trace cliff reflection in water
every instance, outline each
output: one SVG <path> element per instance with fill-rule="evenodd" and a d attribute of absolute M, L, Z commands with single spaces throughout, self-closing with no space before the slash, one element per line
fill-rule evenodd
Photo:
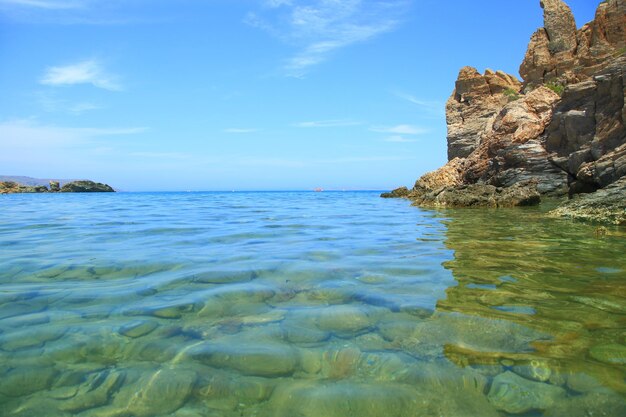
<path fill-rule="evenodd" d="M 488 319 L 492 323 L 512 322 L 544 335 L 530 342 L 531 349 L 505 352 L 500 349 L 485 349 L 485 344 L 476 347 L 462 339 L 444 345 L 446 358 L 461 366 L 499 365 L 533 373 L 533 379 L 550 380 L 557 384 L 568 375 L 590 376 L 605 386 L 622 393 L 626 392 L 626 257 L 626 231 L 622 229 L 599 229 L 591 225 L 541 219 L 538 210 L 516 210 L 517 220 L 511 223 L 511 211 L 450 210 L 445 212 L 447 229 L 446 246 L 454 251 L 454 259 L 443 264 L 445 268 L 451 270 L 459 285 L 446 289 L 447 297 L 437 303 L 438 314 L 456 313 Z M 481 330 L 485 338 L 505 337 L 509 327 L 504 326 L 501 331 L 486 327 Z M 515 328 L 508 337 L 515 338 Z"/>

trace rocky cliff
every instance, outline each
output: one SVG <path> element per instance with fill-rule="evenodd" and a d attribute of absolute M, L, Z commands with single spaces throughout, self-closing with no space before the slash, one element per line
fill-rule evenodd
<path fill-rule="evenodd" d="M 448 164 L 419 178 L 412 190 L 400 190 L 385 196 L 405 196 L 424 206 L 507 206 L 537 203 L 540 195 L 560 196 L 594 192 L 617 182 L 626 175 L 626 79 L 626 0 L 608 0 L 599 4 L 594 20 L 578 30 L 570 8 L 562 0 L 541 0 L 545 26 L 532 35 L 520 72 L 523 81 L 502 72 L 487 70 L 483 75 L 470 66 L 461 69 L 453 92 L 446 105 L 446 117 L 448 128 Z M 622 191 L 624 198 L 611 207 L 615 210 L 626 210 L 626 189 L 615 185 L 610 190 L 614 200 Z M 588 194 L 582 198 L 592 201 L 601 195 Z M 575 217 L 574 209 L 561 212 Z M 584 207 L 597 207 L 595 203 Z M 612 221 L 619 217 L 609 216 Z"/>

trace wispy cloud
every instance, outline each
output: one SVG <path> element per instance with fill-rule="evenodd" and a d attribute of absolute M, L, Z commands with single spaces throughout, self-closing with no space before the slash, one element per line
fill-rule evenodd
<path fill-rule="evenodd" d="M 224 133 L 237 134 L 243 134 L 254 133 L 260 131 L 260 129 L 254 128 L 227 128 L 223 130 Z"/>
<path fill-rule="evenodd" d="M 52 113 L 62 113 L 77 116 L 90 111 L 101 109 L 104 107 L 103 106 L 89 101 L 85 101 L 73 102 L 69 100 L 58 98 L 56 94 L 45 91 L 42 91 L 35 94 L 36 99 L 44 111 Z"/>
<path fill-rule="evenodd" d="M 428 133 L 429 130 L 424 128 L 412 125 L 404 124 L 399 125 L 386 127 L 382 126 L 369 128 L 373 131 L 376 132 L 395 134 L 400 135 L 418 135 Z"/>
<path fill-rule="evenodd" d="M 396 135 L 388 137 L 383 140 L 387 142 L 402 143 L 407 143 L 413 142 L 417 141 L 414 139 L 410 139 L 400 135 Z"/>
<path fill-rule="evenodd" d="M 306 2 L 283 0 L 265 0 L 262 4 L 274 10 L 270 13 L 254 12 L 249 13 L 245 21 L 250 25 L 266 31 L 286 42 L 297 46 L 298 50 L 284 65 L 286 76 L 303 77 L 310 68 L 325 61 L 334 53 L 351 45 L 367 41 L 396 28 L 401 21 L 402 12 L 405 11 L 409 2 L 405 0 L 315 0 Z"/>
<path fill-rule="evenodd" d="M 85 3 L 80 1 L 68 1 L 46 0 L 0 0 L 0 5 L 12 5 L 22 7 L 42 9 L 52 10 L 75 9 L 84 7 Z"/>
<path fill-rule="evenodd" d="M 90 84 L 96 87 L 112 91 L 121 91 L 122 87 L 117 81 L 116 75 L 109 74 L 97 60 L 91 59 L 64 66 L 55 66 L 47 68 L 43 77 L 41 78 L 40 83 L 45 85 L 56 86 L 84 84 Z"/>
<path fill-rule="evenodd" d="M 394 92 L 393 94 L 397 97 L 407 101 L 419 107 L 422 111 L 431 115 L 441 116 L 441 115 L 445 114 L 445 110 L 444 103 L 439 101 L 426 100 L 422 99 L 410 94 L 402 92 Z"/>
<path fill-rule="evenodd" d="M 333 120 L 311 121 L 301 122 L 293 124 L 294 127 L 307 128 L 323 128 L 340 127 L 355 126 L 360 125 L 363 123 L 356 121 L 344 119 L 339 119 L 337 120 Z"/>
<path fill-rule="evenodd" d="M 67 146 L 85 145 L 100 137 L 132 135 L 146 132 L 148 129 L 144 127 L 104 128 L 80 127 L 66 127 L 54 125 L 41 124 L 30 119 L 0 122 L 0 135 L 3 139 L 3 144 L 4 150 L 11 149 L 32 149 L 42 147 L 52 148 Z"/>

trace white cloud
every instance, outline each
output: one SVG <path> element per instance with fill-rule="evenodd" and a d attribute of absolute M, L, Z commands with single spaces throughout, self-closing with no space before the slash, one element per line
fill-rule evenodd
<path fill-rule="evenodd" d="M 237 134 L 245 134 L 257 132 L 261 129 L 251 128 L 228 128 L 223 130 L 224 133 Z"/>
<path fill-rule="evenodd" d="M 440 116 L 444 114 L 445 110 L 444 103 L 438 101 L 424 100 L 416 97 L 410 94 L 405 93 L 401 92 L 392 93 L 402 99 L 408 101 L 413 104 L 419 107 L 423 111 L 428 114 L 433 115 Z"/>
<path fill-rule="evenodd" d="M 394 134 L 401 135 L 418 135 L 423 134 L 428 132 L 428 129 L 423 128 L 416 126 L 405 124 L 398 125 L 389 127 L 372 127 L 370 130 L 377 132 Z"/>
<path fill-rule="evenodd" d="M 267 18 L 256 13 L 250 13 L 245 20 L 248 24 L 266 31 L 287 43 L 294 45 L 300 50 L 285 62 L 284 69 L 287 75 L 302 78 L 311 67 L 326 61 L 334 52 L 354 44 L 364 42 L 396 28 L 400 24 L 402 12 L 407 9 L 408 0 L 313 0 L 306 2 L 299 2 L 283 0 L 265 0 L 264 4 L 274 9 L 281 7 L 284 13 L 272 12 Z"/>
<path fill-rule="evenodd" d="M 265 0 L 265 5 L 272 8 L 275 8 L 283 6 L 289 6 L 293 4 L 293 0 Z"/>
<path fill-rule="evenodd" d="M 97 60 L 91 59 L 64 66 L 49 67 L 40 81 L 41 84 L 55 86 L 85 84 L 90 84 L 96 87 L 112 91 L 118 91 L 122 90 L 122 86 L 116 81 L 116 77 L 108 73 Z"/>
<path fill-rule="evenodd" d="M 393 135 L 395 136 L 391 136 L 384 139 L 386 142 L 403 143 L 407 143 L 414 142 L 417 140 L 413 139 L 409 139 L 404 137 L 400 135 Z"/>
<path fill-rule="evenodd" d="M 139 134 L 147 131 L 148 129 L 144 127 L 118 128 L 87 128 L 65 127 L 41 124 L 29 119 L 0 122 L 0 135 L 3 139 L 3 152 L 19 149 L 29 149 L 52 148 L 82 145 L 91 143 L 95 139 L 99 137 L 110 136 L 130 135 Z"/>
<path fill-rule="evenodd" d="M 332 120 L 314 121 L 300 122 L 293 125 L 294 127 L 307 128 L 318 128 L 339 127 L 354 126 L 361 125 L 361 123 L 356 121 L 341 119 L 337 120 Z"/>

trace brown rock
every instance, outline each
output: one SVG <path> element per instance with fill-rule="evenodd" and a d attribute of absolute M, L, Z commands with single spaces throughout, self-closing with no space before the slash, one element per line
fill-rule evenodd
<path fill-rule="evenodd" d="M 531 38 L 524 60 L 520 68 L 520 73 L 528 90 L 547 82 L 556 81 L 565 85 L 588 80 L 590 76 L 604 68 L 608 61 L 624 53 L 626 41 L 626 0 L 610 0 L 603 2 L 598 6 L 594 20 L 577 31 L 572 13 L 568 6 L 560 0 L 542 0 L 541 4 L 544 9 L 544 28 L 539 29 Z"/>
<path fill-rule="evenodd" d="M 446 116 L 448 128 L 448 160 L 466 157 L 475 149 L 481 137 L 481 133 L 490 127 L 494 117 L 504 106 L 509 100 L 508 96 L 503 93 L 508 90 L 518 92 L 522 85 L 515 77 L 499 71 L 495 73 L 488 69 L 483 76 L 473 67 L 465 67 L 460 70 L 454 91 L 446 104 Z"/>
<path fill-rule="evenodd" d="M 556 54 L 562 52 L 573 52 L 577 46 L 577 40 L 576 35 L 577 29 L 574 17 L 569 7 L 562 0 L 541 0 L 540 4 L 543 9 L 544 15 L 544 25 L 549 41 L 549 49 L 552 54 Z"/>

